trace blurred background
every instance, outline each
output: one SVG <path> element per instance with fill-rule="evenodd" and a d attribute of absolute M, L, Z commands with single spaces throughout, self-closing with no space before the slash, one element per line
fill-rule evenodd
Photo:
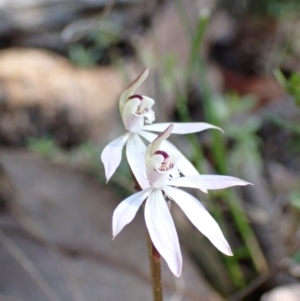
<path fill-rule="evenodd" d="M 300 230 L 299 225 L 300 207 L 300 0 L 0 0 L 0 301 L 35 301 L 152 300 L 145 226 L 142 213 L 111 242 L 111 218 L 114 209 L 119 202 L 135 190 L 125 159 L 107 186 L 99 156 L 104 146 L 124 132 L 118 109 L 118 100 L 121 93 L 146 66 L 150 67 L 150 76 L 138 92 L 155 99 L 156 121 L 205 121 L 224 128 L 225 135 L 213 130 L 183 137 L 172 137 L 173 142 L 188 156 L 201 173 L 233 175 L 254 183 L 251 187 L 196 194 L 220 225 L 231 246 L 235 256 L 229 258 L 218 252 L 189 222 L 176 206 L 172 207 L 184 257 L 183 276 L 175 280 L 163 262 L 163 280 L 165 300 L 294 301 L 300 301 Z"/>

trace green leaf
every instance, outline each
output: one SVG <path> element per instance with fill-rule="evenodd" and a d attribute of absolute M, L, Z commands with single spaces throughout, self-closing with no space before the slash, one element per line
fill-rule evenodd
<path fill-rule="evenodd" d="M 291 206 L 295 207 L 295 208 L 300 210 L 300 191 L 294 191 L 296 192 L 292 192 L 289 197 L 289 202 L 291 205 Z"/>

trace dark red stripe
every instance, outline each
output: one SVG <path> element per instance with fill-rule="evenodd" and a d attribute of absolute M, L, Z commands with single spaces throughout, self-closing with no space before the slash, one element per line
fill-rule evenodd
<path fill-rule="evenodd" d="M 142 102 L 143 98 L 141 95 L 135 94 L 131 96 L 130 95 L 129 99 L 138 98 L 139 98 Z"/>
<path fill-rule="evenodd" d="M 159 154 L 163 156 L 165 160 L 166 159 L 170 157 L 169 156 L 166 152 L 162 151 L 156 151 L 155 154 Z"/>

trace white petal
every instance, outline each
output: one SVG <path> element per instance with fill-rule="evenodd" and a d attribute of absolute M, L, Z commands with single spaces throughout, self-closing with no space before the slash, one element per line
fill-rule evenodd
<path fill-rule="evenodd" d="M 168 186 L 163 189 L 165 193 L 169 196 L 178 204 L 189 219 L 198 230 L 210 240 L 215 247 L 225 254 L 229 256 L 233 255 L 229 245 L 222 233 L 221 229 L 213 218 L 204 207 L 196 198 L 184 191 Z"/>
<path fill-rule="evenodd" d="M 243 180 L 233 177 L 229 176 L 209 175 L 198 175 L 196 176 L 191 176 L 183 177 L 175 179 L 171 182 L 170 181 L 170 185 L 175 186 L 187 187 L 194 188 L 210 190 L 215 190 L 222 189 L 234 186 L 239 186 L 252 185 L 252 184 Z"/>
<path fill-rule="evenodd" d="M 131 134 L 127 142 L 126 149 L 126 154 L 128 162 L 133 173 L 137 181 L 142 189 L 146 189 L 150 187 L 150 185 L 147 179 L 146 172 L 145 156 L 145 152 L 146 146 L 138 135 L 139 134 Z"/>
<path fill-rule="evenodd" d="M 122 94 L 119 101 L 119 105 L 121 116 L 122 114 L 124 105 L 128 98 L 135 93 L 135 91 L 144 81 L 148 76 L 149 72 L 149 68 L 146 68 L 129 86 Z"/>
<path fill-rule="evenodd" d="M 145 219 L 148 230 L 152 241 L 154 245 L 160 254 L 166 261 L 170 269 L 175 276 L 179 277 L 181 273 L 182 263 L 182 259 L 177 233 L 169 209 L 161 191 L 162 190 L 153 190 L 149 196 L 145 206 Z"/>
<path fill-rule="evenodd" d="M 118 205 L 113 214 L 113 239 L 115 238 L 124 227 L 125 226 L 132 221 L 136 214 L 139 208 L 143 202 L 148 196 L 151 193 L 152 189 L 151 187 L 150 189 L 144 190 L 136 193 L 127 198 Z"/>
<path fill-rule="evenodd" d="M 111 177 L 112 176 L 119 165 L 121 161 L 122 157 L 122 150 L 125 144 L 128 139 L 129 134 L 128 133 L 114 140 L 107 145 L 102 152 L 101 157 L 101 161 L 102 161 L 104 165 L 106 178 L 108 182 Z"/>
<path fill-rule="evenodd" d="M 223 132 L 224 131 L 220 128 L 215 126 L 208 123 L 200 122 L 196 122 L 192 123 L 159 123 L 148 125 L 143 126 L 143 130 L 149 131 L 160 132 L 164 131 L 170 124 L 174 124 L 174 128 L 172 131 L 173 134 L 187 134 L 199 132 L 208 129 L 217 129 Z"/>

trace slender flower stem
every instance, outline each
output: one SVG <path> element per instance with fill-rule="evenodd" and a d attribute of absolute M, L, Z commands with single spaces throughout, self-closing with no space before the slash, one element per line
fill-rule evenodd
<path fill-rule="evenodd" d="M 151 272 L 152 283 L 153 295 L 153 300 L 156 301 L 163 301 L 162 283 L 161 276 L 161 257 L 160 255 L 153 244 L 148 234 L 148 247 L 150 264 Z"/>

